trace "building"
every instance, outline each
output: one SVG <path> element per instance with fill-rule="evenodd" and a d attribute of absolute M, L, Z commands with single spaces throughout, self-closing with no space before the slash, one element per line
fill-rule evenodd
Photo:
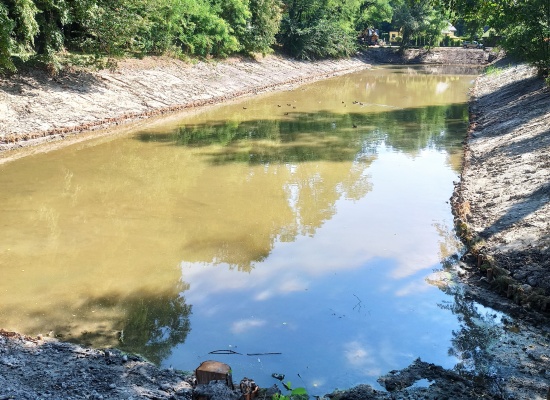
<path fill-rule="evenodd" d="M 457 29 L 449 22 L 447 22 L 447 27 L 444 28 L 441 33 L 442 33 L 443 36 L 446 36 L 451 38 L 455 38 L 456 36 Z"/>

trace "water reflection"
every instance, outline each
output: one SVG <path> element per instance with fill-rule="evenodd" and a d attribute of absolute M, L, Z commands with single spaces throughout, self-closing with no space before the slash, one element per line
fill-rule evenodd
<path fill-rule="evenodd" d="M 142 354 L 155 363 L 159 363 L 170 355 L 172 350 L 176 345 L 184 343 L 190 328 L 189 318 L 192 306 L 186 304 L 185 299 L 178 291 L 171 294 L 156 293 L 151 296 L 145 296 L 141 294 L 134 299 L 125 300 L 126 318 L 120 331 L 119 339 L 121 343 L 118 347 L 130 352 Z"/>
<path fill-rule="evenodd" d="M 449 354 L 460 360 L 454 368 L 457 372 L 469 376 L 476 376 L 482 379 L 492 379 L 497 371 L 492 349 L 500 345 L 500 340 L 502 328 L 502 320 L 503 314 L 494 310 L 487 308 L 472 300 L 465 292 L 461 286 L 450 282 L 446 285 L 442 285 L 441 289 L 452 297 L 452 299 L 441 303 L 440 307 L 450 311 L 455 315 L 460 324 L 460 328 L 453 331 L 452 345 L 449 349 Z M 443 261 L 444 270 L 451 271 L 456 258 L 450 257 Z"/>
<path fill-rule="evenodd" d="M 253 164 L 311 162 L 316 161 L 352 161 L 371 157 L 376 154 L 376 148 L 384 143 L 398 151 L 414 154 L 426 148 L 456 152 L 460 149 L 458 138 L 452 133 L 464 128 L 464 123 L 467 118 L 467 110 L 462 103 L 446 105 L 393 110 L 382 112 L 352 112 L 345 114 L 322 111 L 314 113 L 289 113 L 284 120 L 249 120 L 187 125 L 165 133 L 142 133 L 137 136 L 142 142 L 165 143 L 179 146 L 196 147 L 220 146 L 220 148 L 203 154 L 212 164 L 239 162 Z"/>
<path fill-rule="evenodd" d="M 448 201 L 457 175 L 461 141 L 466 128 L 468 77 L 426 75 L 415 69 L 370 71 L 321 82 L 294 91 L 247 99 L 242 103 L 217 107 L 169 124 L 149 127 L 128 137 L 103 139 L 0 166 L 0 272 L 0 326 L 32 334 L 54 331 L 68 339 L 96 345 L 115 345 L 147 355 L 154 361 L 182 369 L 194 369 L 213 350 L 236 347 L 244 353 L 282 352 L 280 356 L 229 358 L 236 376 L 251 375 L 265 387 L 272 372 L 300 373 L 307 385 L 322 391 L 375 380 L 380 372 L 402 367 L 418 356 L 451 367 L 457 360 L 446 353 L 458 321 L 436 305 L 447 296 L 426 282 L 426 275 L 440 266 L 442 258 L 456 250 Z"/>

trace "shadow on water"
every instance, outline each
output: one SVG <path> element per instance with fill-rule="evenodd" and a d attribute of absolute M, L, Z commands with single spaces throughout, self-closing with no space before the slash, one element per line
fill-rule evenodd
<path fill-rule="evenodd" d="M 257 120 L 238 122 L 214 122 L 207 124 L 186 125 L 165 133 L 139 133 L 137 139 L 146 143 L 162 143 L 193 148 L 205 148 L 211 146 L 223 146 L 223 151 L 208 151 L 203 154 L 214 165 L 236 162 L 244 162 L 250 164 L 281 163 L 319 161 L 352 161 L 358 158 L 376 154 L 376 148 L 382 144 L 413 155 L 426 148 L 433 148 L 454 153 L 460 152 L 460 146 L 467 119 L 467 110 L 464 104 L 449 105 L 402 109 L 396 109 L 378 113 L 359 113 L 339 114 L 322 111 L 314 113 L 288 113 L 283 120 Z"/>
<path fill-rule="evenodd" d="M 142 355 L 154 363 L 159 364 L 170 355 L 172 350 L 176 345 L 184 343 L 191 329 L 189 318 L 192 312 L 192 306 L 187 304 L 185 298 L 179 290 L 186 290 L 186 284 L 169 292 L 140 292 L 125 296 L 118 294 L 107 295 L 97 298 L 92 298 L 77 307 L 67 304 L 62 308 L 65 315 L 79 316 L 78 323 L 74 322 L 63 324 L 58 322 L 53 326 L 49 325 L 57 337 L 67 341 L 97 347 L 116 347 L 128 352 Z M 35 312 L 35 318 L 43 317 L 43 313 Z"/>

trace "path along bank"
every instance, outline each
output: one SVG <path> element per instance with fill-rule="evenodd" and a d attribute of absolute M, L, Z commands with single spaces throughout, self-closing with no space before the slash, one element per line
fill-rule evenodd
<path fill-rule="evenodd" d="M 504 308 L 520 318 L 504 320 L 490 329 L 473 348 L 480 352 L 485 370 L 466 375 L 417 361 L 403 371 L 392 371 L 379 380 L 390 392 L 377 391 L 365 385 L 329 396 L 334 399 L 436 399 L 547 399 L 550 375 L 549 325 L 542 315 L 530 309 L 547 310 L 548 280 L 549 210 L 548 206 L 550 101 L 548 90 L 529 68 L 521 66 L 478 78 L 472 93 L 471 124 L 466 146 L 464 170 L 452 201 L 462 234 L 472 247 L 459 266 L 458 274 L 468 280 L 467 293 L 455 296 L 474 297 L 482 303 Z M 188 65 L 165 59 L 122 63 L 120 70 L 70 74 L 54 77 L 19 76 L 0 83 L 0 129 L 4 149 L 60 138 L 71 133 L 185 108 L 190 108 L 261 91 L 285 88 L 285 84 L 296 84 L 365 68 L 385 55 L 309 64 L 273 57 L 262 61 L 230 60 L 225 63 Z M 191 398 L 193 394 L 189 376 L 175 371 L 158 369 L 140 358 L 109 350 L 86 349 L 45 337 L 33 338 L 0 331 L 0 399 L 71 398 L 119 399 L 164 398 Z M 182 86 L 186 88 L 174 101 L 170 91 Z M 416 381 L 430 381 L 429 387 L 415 386 Z M 215 392 L 223 399 L 232 398 L 230 393 Z M 472 57 L 473 53 L 463 50 L 459 57 Z M 493 289 L 500 289 L 506 296 L 496 295 Z M 521 297 L 521 293 L 533 293 L 537 296 Z M 418 61 L 416 54 L 408 59 Z M 279 64 L 274 70 L 267 66 Z"/>

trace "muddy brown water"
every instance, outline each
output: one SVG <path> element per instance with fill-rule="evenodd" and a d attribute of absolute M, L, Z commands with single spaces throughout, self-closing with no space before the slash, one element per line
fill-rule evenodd
<path fill-rule="evenodd" d="M 139 353 L 164 366 L 192 371 L 204 360 L 214 359 L 231 364 L 235 380 L 247 375 L 264 387 L 276 383 L 271 373 L 285 374 L 293 386 L 306 386 L 312 395 L 374 381 L 380 374 L 409 365 L 416 357 L 450 368 L 459 363 L 452 339 L 462 323 L 447 305 L 454 300 L 442 288 L 450 279 L 445 267 L 460 250 L 448 201 L 459 173 L 462 143 L 467 127 L 467 92 L 474 76 L 427 72 L 419 67 L 372 69 L 274 94 L 258 96 L 142 126 L 130 134 L 112 136 L 29 157 L 0 166 L 0 327 L 28 334 L 47 334 L 91 346 L 113 346 Z"/>

